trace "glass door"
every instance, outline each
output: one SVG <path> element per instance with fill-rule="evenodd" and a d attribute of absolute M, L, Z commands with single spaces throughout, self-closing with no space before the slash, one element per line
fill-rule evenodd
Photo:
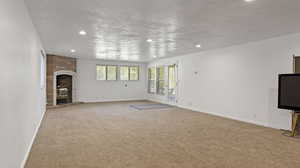
<path fill-rule="evenodd" d="M 169 65 L 168 68 L 168 101 L 171 103 L 176 103 L 177 86 L 177 79 L 176 74 L 177 74 L 176 70 L 176 66 L 174 63 L 173 65 Z"/>

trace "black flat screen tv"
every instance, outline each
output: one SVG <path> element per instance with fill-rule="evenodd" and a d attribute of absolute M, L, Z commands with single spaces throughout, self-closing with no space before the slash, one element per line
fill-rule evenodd
<path fill-rule="evenodd" d="M 279 77 L 278 97 L 278 108 L 291 110 L 300 111 L 300 74 L 280 74 Z"/>

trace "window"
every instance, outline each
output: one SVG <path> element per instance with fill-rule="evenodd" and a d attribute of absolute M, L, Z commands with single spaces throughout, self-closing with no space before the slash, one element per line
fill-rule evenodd
<path fill-rule="evenodd" d="M 152 67 L 154 68 L 149 68 L 148 71 L 148 92 L 151 93 L 155 93 L 156 91 L 155 83 L 156 81 L 156 68 Z"/>
<path fill-rule="evenodd" d="M 120 80 L 139 80 L 139 67 L 137 66 L 120 66 Z"/>
<path fill-rule="evenodd" d="M 175 71 L 175 65 L 172 65 L 168 67 L 168 91 L 169 93 L 167 94 L 171 95 L 175 95 L 176 94 L 175 91 L 176 86 Z"/>
<path fill-rule="evenodd" d="M 40 72 L 40 87 L 43 89 L 45 87 L 46 79 L 45 80 L 46 72 L 46 61 L 45 63 L 46 58 L 44 54 L 44 52 L 45 51 L 41 50 L 41 57 Z"/>
<path fill-rule="evenodd" d="M 112 65 L 98 65 L 96 66 L 97 80 L 117 80 L 118 77 L 117 72 L 118 66 Z M 119 67 L 119 71 L 120 77 L 119 75 L 120 80 L 124 81 L 125 80 L 139 80 L 139 67 L 137 66 L 121 66 Z"/>
<path fill-rule="evenodd" d="M 127 66 L 121 66 L 120 69 L 120 80 L 129 80 L 129 67 Z"/>
<path fill-rule="evenodd" d="M 107 80 L 117 80 L 117 66 L 107 66 Z"/>
<path fill-rule="evenodd" d="M 106 66 L 102 65 L 98 65 L 96 66 L 97 80 L 106 80 Z"/>
<path fill-rule="evenodd" d="M 102 65 L 98 65 L 96 66 L 97 80 L 117 80 L 117 66 L 110 66 Z"/>
<path fill-rule="evenodd" d="M 164 85 L 165 81 L 164 80 L 164 67 L 158 67 L 157 70 L 157 93 L 163 95 L 164 95 L 164 88 L 165 90 Z"/>
<path fill-rule="evenodd" d="M 133 66 L 129 68 L 129 76 L 130 80 L 139 80 L 139 67 L 137 66 Z"/>

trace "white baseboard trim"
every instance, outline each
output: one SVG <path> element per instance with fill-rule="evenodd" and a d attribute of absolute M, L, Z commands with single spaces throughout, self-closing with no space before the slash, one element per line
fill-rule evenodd
<path fill-rule="evenodd" d="M 22 162 L 21 161 L 21 165 L 20 168 L 24 168 L 26 164 L 28 158 L 32 147 L 37 134 L 41 125 L 43 119 L 46 112 L 47 111 L 44 111 L 40 120 L 39 121 L 34 133 L 34 134 L 31 141 L 26 153 L 24 158 Z"/>
<path fill-rule="evenodd" d="M 134 101 L 144 101 L 148 99 L 144 98 L 135 98 L 133 99 L 113 99 L 97 100 L 81 100 L 81 102 L 86 103 L 97 103 L 112 102 L 119 102 Z"/>
<path fill-rule="evenodd" d="M 170 103 L 166 101 L 154 99 L 153 98 L 150 98 L 146 99 L 146 100 L 159 103 L 166 104 L 170 105 L 177 106 L 175 103 L 175 105 Z"/>
<path fill-rule="evenodd" d="M 185 106 L 181 105 L 177 105 L 177 107 L 190 110 L 197 112 L 199 112 L 211 115 L 220 117 L 224 118 L 238 121 L 252 124 L 261 126 L 266 127 L 273 128 L 271 127 L 265 123 L 261 122 L 255 121 L 244 119 L 239 118 L 231 116 L 224 115 L 219 113 L 209 112 L 205 112 L 197 110 L 199 109 L 192 108 Z"/>
<path fill-rule="evenodd" d="M 255 121 L 244 119 L 239 118 L 231 116 L 224 115 L 219 113 L 209 112 L 205 112 L 201 111 L 198 109 L 192 107 L 188 107 L 183 105 L 177 104 L 171 104 L 165 101 L 155 99 L 151 98 L 148 98 L 149 102 L 150 101 L 166 104 L 175 106 L 181 108 L 191 110 L 191 111 L 203 113 L 224 118 L 238 121 L 252 124 L 261 126 L 271 128 L 278 129 L 280 128 L 273 127 L 265 123 L 261 122 Z"/>

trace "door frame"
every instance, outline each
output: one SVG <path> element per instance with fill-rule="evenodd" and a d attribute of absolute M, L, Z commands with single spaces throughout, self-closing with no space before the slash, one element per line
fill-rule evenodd
<path fill-rule="evenodd" d="M 296 73 L 296 59 L 299 58 L 300 60 L 300 56 L 293 55 L 293 73 Z"/>

